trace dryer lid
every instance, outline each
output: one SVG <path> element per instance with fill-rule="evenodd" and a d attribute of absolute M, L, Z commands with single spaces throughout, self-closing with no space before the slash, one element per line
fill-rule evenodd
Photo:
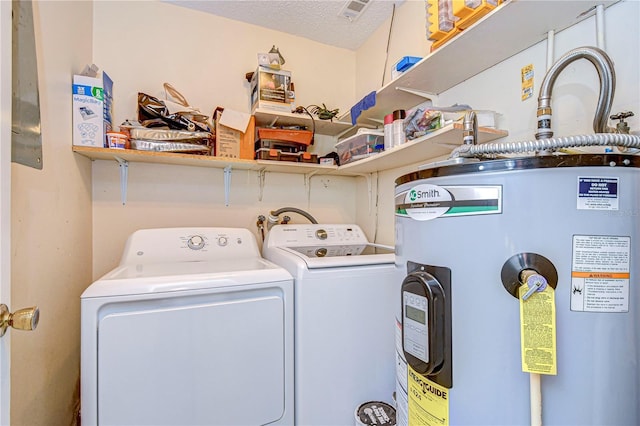
<path fill-rule="evenodd" d="M 284 269 L 260 257 L 219 261 L 210 261 L 130 264 L 119 266 L 95 282 L 82 294 L 82 298 L 117 296 L 216 288 L 285 281 L 292 279 L 291 275 Z"/>

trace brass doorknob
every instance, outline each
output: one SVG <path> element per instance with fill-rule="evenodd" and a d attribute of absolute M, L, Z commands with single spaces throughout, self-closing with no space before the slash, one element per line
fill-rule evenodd
<path fill-rule="evenodd" d="M 0 338 L 4 335 L 8 327 L 10 326 L 15 329 L 28 331 L 33 330 L 37 327 L 39 320 L 39 311 L 38 307 L 31 307 L 18 310 L 11 314 L 6 304 L 0 304 Z"/>

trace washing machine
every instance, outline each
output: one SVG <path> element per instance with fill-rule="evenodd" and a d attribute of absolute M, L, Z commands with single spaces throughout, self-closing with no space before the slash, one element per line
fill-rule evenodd
<path fill-rule="evenodd" d="M 254 236 L 246 229 L 224 228 L 170 228 L 141 230 L 132 234 L 127 241 L 119 266 L 89 286 L 81 296 L 81 396 L 83 425 L 293 425 L 293 279 L 287 271 L 262 258 Z"/>
<path fill-rule="evenodd" d="M 361 403 L 369 401 L 391 402 L 395 388 L 394 311 L 398 285 L 393 247 L 369 243 L 363 231 L 357 225 L 327 224 L 290 224 L 274 226 L 267 235 L 263 247 L 263 256 L 289 271 L 294 276 L 295 312 L 295 424 L 300 425 L 342 425 L 354 424 L 354 412 Z"/>

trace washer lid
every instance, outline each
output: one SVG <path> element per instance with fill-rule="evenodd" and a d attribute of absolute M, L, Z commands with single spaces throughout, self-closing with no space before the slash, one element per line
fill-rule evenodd
<path fill-rule="evenodd" d="M 291 275 L 284 269 L 260 257 L 234 260 L 226 259 L 222 262 L 206 261 L 122 265 L 109 272 L 86 289 L 80 298 L 118 296 L 215 288 L 293 280 Z"/>
<path fill-rule="evenodd" d="M 279 248 L 303 260 L 309 269 L 339 267 L 372 265 L 379 264 L 393 264 L 395 261 L 394 247 L 375 244 L 356 244 L 354 245 L 328 245 L 324 246 L 320 245 L 308 246 L 286 247 Z"/>

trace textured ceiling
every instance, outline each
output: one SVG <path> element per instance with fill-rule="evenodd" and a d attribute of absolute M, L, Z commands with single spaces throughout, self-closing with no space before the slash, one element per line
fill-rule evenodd
<path fill-rule="evenodd" d="M 371 3 L 357 19 L 352 22 L 339 14 L 347 1 L 343 0 L 212 0 L 167 0 L 169 3 L 260 26 L 302 37 L 325 44 L 352 50 L 358 49 L 371 34 L 391 16 L 394 4 L 399 5 L 406 0 L 370 0 Z"/>

